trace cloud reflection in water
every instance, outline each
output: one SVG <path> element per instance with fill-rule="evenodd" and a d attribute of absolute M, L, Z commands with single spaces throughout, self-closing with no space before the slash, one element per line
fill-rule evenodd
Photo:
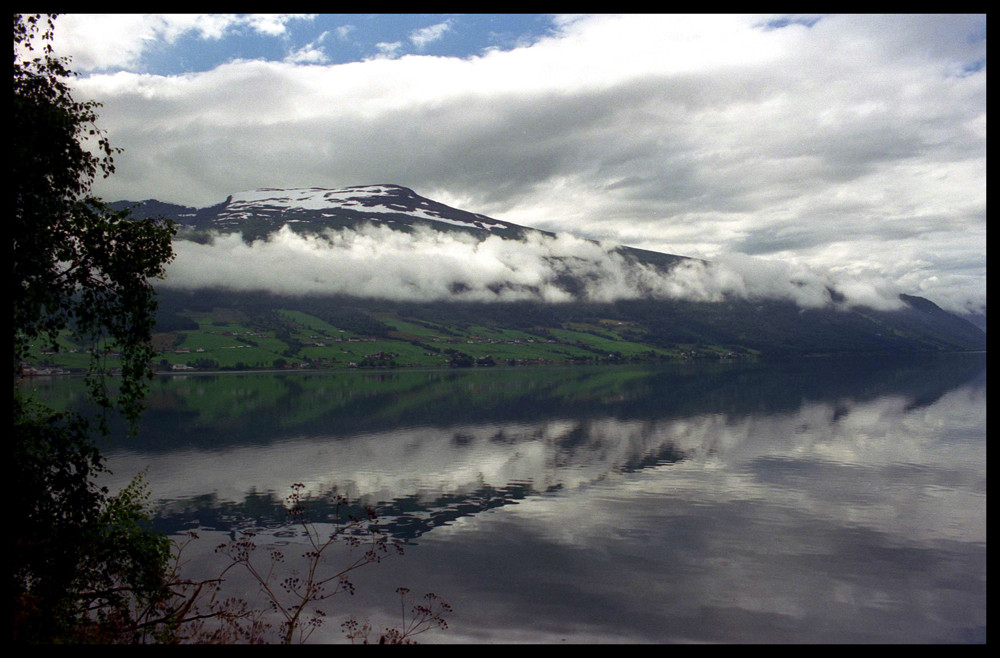
<path fill-rule="evenodd" d="M 265 445 L 233 445 L 156 454 L 122 451 L 112 456 L 113 471 L 125 475 L 148 465 L 154 495 L 173 500 L 212 492 L 216 501 L 244 501 L 248 491 L 284 493 L 290 482 L 305 482 L 315 494 L 337 489 L 381 507 L 385 524 L 413 543 L 402 561 L 364 576 L 373 591 L 389 591 L 405 577 L 408 586 L 448 594 L 460 617 L 438 641 L 771 642 L 961 642 L 985 640 L 985 369 L 967 379 L 914 388 L 911 375 L 863 379 L 826 397 L 804 394 L 798 404 L 759 405 L 757 411 L 682 407 L 661 414 L 595 408 L 594 413 L 517 419 L 373 429 L 352 434 L 289 436 Z M 634 399 L 679 390 L 678 382 L 643 383 L 627 394 Z M 356 604 L 378 615 L 378 603 L 361 598 Z"/>

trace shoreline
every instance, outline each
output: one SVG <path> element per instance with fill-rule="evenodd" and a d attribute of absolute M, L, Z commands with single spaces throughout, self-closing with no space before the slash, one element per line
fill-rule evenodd
<path fill-rule="evenodd" d="M 168 376 L 166 377 L 201 375 L 310 373 L 323 374 L 393 372 L 445 372 L 449 371 L 464 372 L 475 370 L 502 370 L 592 367 L 681 365 L 719 363 L 750 363 L 785 362 L 790 360 L 811 359 L 892 357 L 937 356 L 987 354 L 987 350 L 960 350 L 956 351 L 888 352 L 841 352 L 781 355 L 777 356 L 744 355 L 712 357 L 672 358 L 653 360 L 625 360 L 614 362 L 566 362 L 457 366 L 442 365 L 438 366 L 417 364 L 397 366 L 324 368 L 274 368 L 151 370 L 151 377 Z M 42 370 L 55 370 L 59 372 L 24 372 L 20 379 L 37 379 L 88 376 L 89 372 L 78 369 L 69 370 L 58 366 L 53 366 Z M 111 377 L 119 377 L 119 372 L 105 373 Z"/>

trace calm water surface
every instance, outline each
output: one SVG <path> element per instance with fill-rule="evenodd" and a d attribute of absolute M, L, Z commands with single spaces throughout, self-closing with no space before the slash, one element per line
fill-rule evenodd
<path fill-rule="evenodd" d="M 162 530 L 198 529 L 202 539 L 187 550 L 191 574 L 211 575 L 219 567 L 211 549 L 236 528 L 256 528 L 262 540 L 294 549 L 298 540 L 288 529 L 281 504 L 292 483 L 303 482 L 323 514 L 322 497 L 338 491 L 379 509 L 382 527 L 405 545 L 405 555 L 371 566 L 354 579 L 359 594 L 325 609 L 330 619 L 312 641 L 343 641 L 339 622 L 351 614 L 390 624 L 397 609 L 396 586 L 440 594 L 455 607 L 448 630 L 419 637 L 422 642 L 986 642 L 986 377 L 985 354 L 909 359 L 815 359 L 783 364 L 716 363 L 643 368 L 478 369 L 468 371 L 232 374 L 157 379 L 139 437 L 117 438 L 108 450 L 113 487 L 146 468 Z M 39 395 L 69 405 L 80 398 L 79 381 L 38 380 Z M 235 578 L 231 584 L 253 597 L 254 587 Z"/>

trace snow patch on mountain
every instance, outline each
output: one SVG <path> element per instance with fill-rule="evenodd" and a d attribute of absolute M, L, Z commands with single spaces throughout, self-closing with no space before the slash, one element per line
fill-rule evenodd
<path fill-rule="evenodd" d="M 404 216 L 465 227 L 473 227 L 489 231 L 508 228 L 510 224 L 491 219 L 483 215 L 469 214 L 472 219 L 467 220 L 450 216 L 444 211 L 453 209 L 438 205 L 443 210 L 435 210 L 432 203 L 406 188 L 393 185 L 365 185 L 338 189 L 316 188 L 262 188 L 233 195 L 216 219 L 223 221 L 245 219 L 260 215 L 291 215 L 302 212 L 318 212 L 320 217 L 334 217 L 333 210 L 346 210 L 364 213 L 367 218 L 377 221 L 388 221 L 391 216 Z"/>
<path fill-rule="evenodd" d="M 380 185 L 358 186 L 340 189 L 312 188 L 262 188 L 233 195 L 228 205 L 229 209 L 241 209 L 249 206 L 285 210 L 296 208 L 311 210 L 322 210 L 335 205 L 361 205 L 360 199 L 382 198 L 402 189 L 396 186 Z"/>

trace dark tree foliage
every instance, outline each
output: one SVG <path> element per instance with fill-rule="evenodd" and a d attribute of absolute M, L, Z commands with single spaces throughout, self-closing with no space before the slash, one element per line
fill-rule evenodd
<path fill-rule="evenodd" d="M 89 426 L 78 415 L 54 412 L 35 402 L 15 395 L 14 406 L 13 540 L 11 553 L 14 584 L 14 639 L 16 643 L 87 642 L 113 643 L 135 637 L 137 616 L 169 600 L 168 586 L 170 545 L 166 537 L 151 532 L 143 504 L 141 481 L 112 497 L 92 479 L 105 469 L 101 455 L 91 439 Z"/>
<path fill-rule="evenodd" d="M 133 220 L 126 211 L 113 212 L 88 192 L 96 177 L 113 173 L 113 150 L 104 134 L 95 126 L 97 102 L 75 102 L 65 81 L 71 74 L 64 59 L 53 56 L 48 44 L 52 31 L 52 18 L 41 36 L 45 54 L 30 59 L 32 42 L 37 41 L 40 17 L 14 15 L 13 119 L 14 195 L 13 234 L 13 327 L 15 376 L 32 342 L 41 339 L 53 344 L 60 331 L 71 330 L 77 338 L 94 346 L 94 399 L 106 409 L 116 402 L 102 384 L 100 348 L 114 344 L 121 354 L 123 375 L 117 403 L 131 421 L 138 417 L 147 379 L 147 362 L 154 356 L 148 338 L 155 321 L 155 301 L 150 279 L 162 277 L 164 264 L 171 258 L 173 226 L 157 219 Z"/>
<path fill-rule="evenodd" d="M 13 15 L 13 271 L 14 517 L 10 525 L 13 530 L 14 632 L 15 642 L 108 641 L 107 629 L 127 626 L 136 607 L 162 596 L 169 548 L 165 539 L 146 530 L 139 489 L 133 487 L 113 497 L 94 483 L 94 477 L 106 468 L 93 434 L 107 431 L 109 413 L 119 409 L 135 429 L 150 374 L 151 344 L 156 305 L 150 279 L 161 277 L 172 252 L 173 224 L 154 219 L 133 220 L 126 211 L 113 212 L 89 192 L 97 176 L 111 175 L 115 150 L 95 124 L 97 102 L 75 102 L 66 83 L 71 74 L 66 60 L 54 56 L 50 46 L 54 17 Z M 94 347 L 89 390 L 102 412 L 96 429 L 78 415 L 54 411 L 25 396 L 21 384 L 23 362 L 33 344 L 54 345 L 61 332 L 69 332 L 74 341 Z M 103 348 L 115 348 L 121 355 L 121 377 L 110 378 L 102 362 Z"/>

